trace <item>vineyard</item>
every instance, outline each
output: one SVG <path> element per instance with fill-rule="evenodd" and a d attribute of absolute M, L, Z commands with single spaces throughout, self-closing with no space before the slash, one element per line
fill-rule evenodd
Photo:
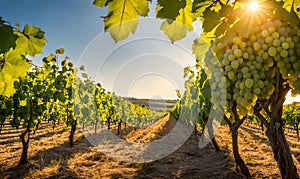
<path fill-rule="evenodd" d="M 300 170 L 300 101 L 285 105 L 285 97 L 289 91 L 295 97 L 300 94 L 300 2 L 288 0 L 253 1 L 245 0 L 218 0 L 214 1 L 206 0 L 157 0 L 156 5 L 156 18 L 163 19 L 160 29 L 173 44 L 185 38 L 194 28 L 193 22 L 200 21 L 202 30 L 201 34 L 191 45 L 196 65 L 183 68 L 185 92 L 176 91 L 178 99 L 142 99 L 120 96 L 104 88 L 102 84 L 91 79 L 84 65 L 76 66 L 65 53 L 65 48 L 58 48 L 47 56 L 41 57 L 38 66 L 35 58 L 42 53 L 47 40 L 43 30 L 35 26 L 12 24 L 0 16 L 0 178 L 273 178 L 298 179 Z M 107 15 L 102 17 L 105 32 L 109 33 L 114 42 L 118 43 L 134 34 L 138 26 L 139 18 L 148 16 L 150 4 L 155 2 L 144 0 L 94 0 L 93 5 L 108 10 Z"/>

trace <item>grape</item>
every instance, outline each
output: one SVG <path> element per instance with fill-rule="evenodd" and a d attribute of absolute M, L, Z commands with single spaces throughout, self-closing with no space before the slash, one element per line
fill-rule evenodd
<path fill-rule="evenodd" d="M 272 44 L 273 42 L 273 38 L 274 37 L 270 36 L 266 38 L 265 41 L 267 44 Z"/>
<path fill-rule="evenodd" d="M 282 48 L 286 50 L 287 49 L 289 48 L 289 43 L 285 42 L 284 41 L 281 45 Z"/>
<path fill-rule="evenodd" d="M 281 50 L 280 55 L 282 58 L 286 58 L 288 55 L 288 51 L 286 50 Z"/>
<path fill-rule="evenodd" d="M 244 95 L 244 98 L 248 100 L 252 99 L 252 96 L 250 92 L 246 92 Z"/>
<path fill-rule="evenodd" d="M 268 32 L 271 34 L 275 32 L 276 28 L 273 26 L 272 26 L 268 28 Z"/>
<path fill-rule="evenodd" d="M 228 56 L 229 61 L 234 61 L 235 59 L 235 55 L 231 54 Z"/>
<path fill-rule="evenodd" d="M 239 87 L 241 90 L 245 89 L 245 83 L 243 82 L 241 83 L 240 83 Z"/>
<path fill-rule="evenodd" d="M 260 88 L 255 88 L 254 87 L 253 92 L 258 95 L 258 94 L 262 93 L 261 92 Z"/>
<path fill-rule="evenodd" d="M 260 50 L 261 46 L 258 42 L 255 42 L 253 47 L 255 51 L 256 51 Z"/>
<path fill-rule="evenodd" d="M 235 49 L 234 52 L 235 57 L 239 58 L 242 57 L 243 53 L 242 50 L 238 49 Z"/>
<path fill-rule="evenodd" d="M 293 87 L 296 89 L 300 89 L 300 80 L 295 80 L 293 83 Z"/>
<path fill-rule="evenodd" d="M 244 52 L 242 56 L 243 56 L 244 59 L 249 59 L 249 54 L 246 52 Z"/>
<path fill-rule="evenodd" d="M 274 32 L 272 35 L 273 40 L 274 39 L 278 39 L 280 36 L 278 32 Z"/>
<path fill-rule="evenodd" d="M 280 46 L 281 42 L 282 41 L 278 39 L 274 39 L 273 44 L 273 46 L 277 47 Z"/>
<path fill-rule="evenodd" d="M 261 34 L 262 34 L 263 37 L 268 37 L 270 35 L 268 31 L 269 30 L 263 30 Z"/>
<path fill-rule="evenodd" d="M 239 61 L 237 60 L 231 62 L 231 67 L 234 69 L 238 69 L 239 65 Z"/>
<path fill-rule="evenodd" d="M 230 80 L 234 80 L 236 77 L 234 72 L 230 71 L 228 72 L 228 76 Z"/>
<path fill-rule="evenodd" d="M 244 107 L 248 106 L 249 105 L 248 101 L 244 98 L 242 98 L 240 104 Z"/>
<path fill-rule="evenodd" d="M 233 43 L 237 45 L 239 45 L 243 42 L 242 41 L 241 37 L 237 37 L 233 38 Z"/>
<path fill-rule="evenodd" d="M 292 67 L 296 70 L 300 70 L 300 61 L 299 61 L 293 64 L 295 65 Z"/>
<path fill-rule="evenodd" d="M 251 88 L 252 87 L 254 82 L 253 79 L 246 79 L 245 84 L 245 85 L 247 88 Z"/>
<path fill-rule="evenodd" d="M 270 47 L 268 50 L 268 54 L 273 57 L 276 55 L 277 51 L 278 50 L 274 47 Z"/>

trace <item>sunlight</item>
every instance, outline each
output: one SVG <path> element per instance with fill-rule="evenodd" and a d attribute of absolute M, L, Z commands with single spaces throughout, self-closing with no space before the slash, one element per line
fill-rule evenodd
<path fill-rule="evenodd" d="M 294 102 L 300 102 L 300 95 L 295 96 L 297 97 L 292 97 L 290 90 L 286 96 L 286 99 L 284 104 L 290 104 Z"/>
<path fill-rule="evenodd" d="M 259 10 L 259 3 L 256 1 L 254 0 L 248 3 L 248 5 L 249 9 L 254 12 L 258 10 Z"/>

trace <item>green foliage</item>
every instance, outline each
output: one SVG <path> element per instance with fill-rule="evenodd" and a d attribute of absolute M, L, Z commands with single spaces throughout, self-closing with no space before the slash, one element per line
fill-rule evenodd
<path fill-rule="evenodd" d="M 176 0 L 172 1 L 168 0 L 158 0 L 157 9 L 157 15 L 155 15 L 159 18 L 162 18 L 171 20 L 175 20 L 177 16 L 181 15 L 180 14 L 180 10 L 185 8 L 187 2 L 185 1 L 187 0 Z"/>
<path fill-rule="evenodd" d="M 206 53 L 210 45 L 208 42 L 201 37 L 200 37 L 196 39 L 195 38 L 193 45 L 192 44 L 193 53 L 195 54 L 197 62 L 198 61 L 203 61 L 204 57 L 205 57 L 205 53 Z"/>
<path fill-rule="evenodd" d="M 9 26 L 11 25 L 6 24 L 6 22 L 2 20 L 2 17 L 0 17 L 0 37 L 1 41 L 0 48 L 0 53 L 4 53 L 8 51 L 10 48 L 14 48 L 16 44 L 15 43 L 17 36 L 14 34 L 13 27 Z"/>
<path fill-rule="evenodd" d="M 42 49 L 47 41 L 44 36 L 44 32 L 40 29 L 36 27 L 27 25 L 25 25 L 23 32 L 16 32 L 18 38 L 16 41 L 17 49 L 23 54 L 34 56 L 42 53 Z"/>
<path fill-rule="evenodd" d="M 27 55 L 32 56 L 42 53 L 42 49 L 46 42 L 43 31 L 36 27 L 27 25 L 23 28 L 25 29 L 21 32 L 19 29 L 19 25 L 15 28 L 9 25 L 0 18 L 0 37 L 1 41 L 0 50 L 0 95 L 11 96 L 16 92 L 13 85 L 19 78 L 25 76 L 30 67 L 29 61 L 26 57 Z"/>
<path fill-rule="evenodd" d="M 300 103 L 298 102 L 294 102 L 294 103 L 286 105 L 284 105 L 283 110 L 283 118 L 285 119 L 285 123 L 288 125 L 292 126 L 295 130 L 296 129 L 299 127 L 300 123 Z"/>
<path fill-rule="evenodd" d="M 187 0 L 185 1 L 185 5 L 184 8 L 182 3 L 179 7 L 180 7 L 178 16 L 176 16 L 175 20 L 173 16 L 170 20 L 169 18 L 170 14 L 161 14 L 161 10 L 165 10 L 166 7 L 160 8 L 162 7 L 158 6 L 157 11 L 157 17 L 168 19 L 162 23 L 160 29 L 167 35 L 171 42 L 175 42 L 185 37 L 188 31 L 192 31 L 193 29 L 193 25 L 192 23 L 194 22 L 195 18 L 194 14 L 190 11 L 192 11 L 192 2 L 191 0 Z M 169 10 L 170 13 L 173 10 Z"/>
<path fill-rule="evenodd" d="M 104 17 L 105 31 L 110 33 L 111 37 L 113 38 L 115 42 L 118 42 L 128 37 L 130 33 L 134 34 L 138 24 L 138 16 L 147 16 L 147 15 L 149 11 L 148 2 L 145 0 L 95 0 L 93 4 L 100 7 L 104 7 L 108 6 L 108 12 L 107 16 Z"/>
<path fill-rule="evenodd" d="M 297 12 L 296 8 L 300 5 L 300 1 L 298 0 L 280 0 L 283 4 L 282 6 L 289 12 L 293 11 L 296 12 Z"/>

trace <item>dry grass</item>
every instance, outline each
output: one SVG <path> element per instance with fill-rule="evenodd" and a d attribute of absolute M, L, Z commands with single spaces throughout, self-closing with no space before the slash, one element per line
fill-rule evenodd
<path fill-rule="evenodd" d="M 77 132 L 75 137 L 76 145 L 70 149 L 68 138 L 70 129 L 62 126 L 58 127 L 54 130 L 48 125 L 44 124 L 32 137 L 29 149 L 29 156 L 30 164 L 23 166 L 17 166 L 19 158 L 21 154 L 21 144 L 19 137 L 21 130 L 14 130 L 8 127 L 4 129 L 0 136 L 0 178 L 107 178 L 243 178 L 234 171 L 234 163 L 232 158 L 230 136 L 227 126 L 221 127 L 217 134 L 216 139 L 220 144 L 222 152 L 215 152 L 213 147 L 209 146 L 203 149 L 198 149 L 199 134 L 191 136 L 182 147 L 172 154 L 160 160 L 148 163 L 142 164 L 129 163 L 116 161 L 106 156 L 97 150 L 84 138 L 80 132 Z M 280 178 L 279 171 L 274 160 L 268 141 L 257 126 L 253 125 L 249 126 L 243 125 L 239 137 L 239 143 L 241 154 L 248 166 L 254 178 Z M 171 131 L 176 123 L 174 118 L 167 116 L 148 128 L 135 130 L 129 127 L 121 132 L 120 137 L 132 142 L 148 142 L 159 139 Z M 299 172 L 300 174 L 300 142 L 296 140 L 296 135 L 290 132 L 287 136 Z"/>

